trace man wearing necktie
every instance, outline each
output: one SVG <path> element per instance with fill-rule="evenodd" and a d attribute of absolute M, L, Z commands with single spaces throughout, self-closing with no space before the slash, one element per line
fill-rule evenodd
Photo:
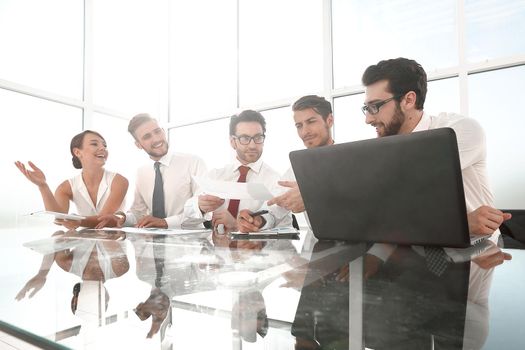
<path fill-rule="evenodd" d="M 139 114 L 130 120 L 128 130 L 134 138 L 136 147 L 145 151 L 152 161 L 138 169 L 136 180 L 135 198 L 131 207 L 127 213 L 118 212 L 113 216 L 109 217 L 107 226 L 126 226 L 168 228 L 180 228 L 184 219 L 184 203 L 196 193 L 197 186 L 192 177 L 197 176 L 203 176 L 206 172 L 205 164 L 200 158 L 193 155 L 178 153 L 169 153 L 169 146 L 164 129 L 160 127 L 157 121 L 147 114 Z"/>
<path fill-rule="evenodd" d="M 235 153 L 235 158 L 233 162 L 220 169 L 213 169 L 206 176 L 210 179 L 215 180 L 237 182 L 255 182 L 262 183 L 271 190 L 281 176 L 261 159 L 266 135 L 266 123 L 264 117 L 258 112 L 251 110 L 246 110 L 230 118 L 230 144 Z M 223 198 L 203 193 L 187 201 L 184 214 L 188 217 L 211 219 L 214 227 L 222 225 L 229 231 L 237 229 L 236 216 L 241 209 L 248 209 L 252 211 L 258 211 L 263 205 L 265 201 L 242 199 L 244 200 Z M 283 220 L 283 224 L 290 225 L 292 216 L 288 216 L 287 220 Z"/>

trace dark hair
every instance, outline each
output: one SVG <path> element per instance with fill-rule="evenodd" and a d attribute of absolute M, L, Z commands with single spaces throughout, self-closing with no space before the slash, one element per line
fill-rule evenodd
<path fill-rule="evenodd" d="M 388 80 L 388 90 L 396 97 L 396 101 L 400 101 L 402 97 L 408 92 L 413 90 L 416 94 L 416 107 L 419 111 L 423 109 L 427 91 L 427 77 L 425 72 L 421 65 L 414 60 L 400 57 L 395 59 L 383 60 L 376 64 L 368 67 L 363 74 L 362 79 L 363 86 L 368 86 L 382 80 Z"/>
<path fill-rule="evenodd" d="M 318 114 L 322 116 L 323 120 L 327 121 L 326 120 L 331 113 L 332 115 L 332 108 L 331 103 L 324 98 L 316 95 L 308 95 L 300 98 L 293 104 L 292 109 L 294 111 L 300 111 L 308 109 L 312 109 Z"/>
<path fill-rule="evenodd" d="M 240 114 L 231 116 L 230 120 L 229 129 L 231 136 L 235 135 L 236 129 L 237 124 L 241 122 L 256 122 L 260 124 L 263 130 L 263 135 L 266 131 L 266 123 L 264 118 L 261 113 L 253 110 L 243 110 Z"/>
<path fill-rule="evenodd" d="M 82 165 L 79 158 L 73 152 L 74 148 L 82 149 L 84 138 L 87 134 L 93 134 L 99 137 L 105 142 L 105 140 L 102 135 L 97 132 L 90 130 L 86 130 L 78 134 L 73 137 L 70 143 L 70 150 L 72 157 L 72 161 L 74 168 L 78 169 L 82 169 Z"/>
<path fill-rule="evenodd" d="M 141 113 L 134 116 L 130 121 L 128 125 L 128 131 L 135 139 L 135 132 L 139 126 L 140 126 L 145 123 L 151 121 L 156 121 L 156 119 L 152 118 L 149 114 L 145 113 Z"/>

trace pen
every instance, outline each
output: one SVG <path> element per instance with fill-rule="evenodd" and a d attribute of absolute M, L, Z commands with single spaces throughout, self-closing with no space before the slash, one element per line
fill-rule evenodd
<path fill-rule="evenodd" d="M 250 216 L 254 217 L 263 215 L 268 213 L 268 210 L 260 210 L 250 214 Z"/>

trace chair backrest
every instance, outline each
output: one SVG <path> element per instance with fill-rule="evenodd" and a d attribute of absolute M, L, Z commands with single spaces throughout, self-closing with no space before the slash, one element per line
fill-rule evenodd
<path fill-rule="evenodd" d="M 500 232 L 503 234 L 504 244 L 506 248 L 525 249 L 525 210 L 518 210 L 514 209 L 510 210 L 506 209 L 500 209 L 504 212 L 510 213 L 513 217 L 500 225 Z"/>

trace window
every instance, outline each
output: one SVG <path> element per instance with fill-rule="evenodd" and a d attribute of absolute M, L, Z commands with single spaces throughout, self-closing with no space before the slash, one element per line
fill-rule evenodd
<path fill-rule="evenodd" d="M 374 64 L 383 59 L 393 58 L 401 56 L 417 60 L 428 72 L 438 69 L 456 65 L 458 61 L 456 31 L 456 1 L 452 0 L 437 1 L 429 0 L 394 0 L 363 1 L 359 0 L 332 0 L 333 25 L 334 77 L 335 87 L 350 86 L 360 84 L 362 74 L 369 65 Z"/>
<path fill-rule="evenodd" d="M 525 147 L 525 142 L 523 138 L 523 132 L 525 128 L 525 119 L 521 110 L 521 101 L 525 100 L 525 92 L 522 87 L 525 80 L 525 66 L 482 73 L 469 76 L 469 85 L 470 115 L 481 123 L 485 131 L 487 143 L 487 156 L 488 174 L 495 200 L 495 205 L 500 208 L 525 208 L 525 158 L 523 154 Z"/>
<path fill-rule="evenodd" d="M 30 160 L 43 171 L 46 176 L 49 187 L 53 192 L 60 183 L 73 176 L 78 172 L 72 165 L 72 157 L 69 150 L 71 138 L 82 130 L 82 113 L 80 109 L 9 91 L 0 88 L 0 114 L 7 127 L 0 140 L 0 146 L 4 151 L 0 153 L 0 163 L 5 165 L 5 170 L 2 175 L 3 183 L 8 185 L 0 187 L 0 197 L 5 199 L 0 205 L 0 225 L 6 227 L 14 224 L 19 221 L 28 219 L 24 214 L 45 209 L 37 186 L 29 182 L 14 165 L 14 161 L 19 160 L 26 164 Z"/>
<path fill-rule="evenodd" d="M 247 108 L 253 108 L 254 104 L 300 95 L 310 94 L 323 88 L 322 0 L 290 0 L 286 1 L 272 0 L 239 0 L 239 91 L 240 105 Z"/>
<path fill-rule="evenodd" d="M 82 98 L 83 60 L 83 0 L 51 0 L 47 1 L 31 0 L 2 0 L 0 7 L 0 46 L 2 50 L 0 57 L 0 78 L 23 85 L 78 99 Z"/>

